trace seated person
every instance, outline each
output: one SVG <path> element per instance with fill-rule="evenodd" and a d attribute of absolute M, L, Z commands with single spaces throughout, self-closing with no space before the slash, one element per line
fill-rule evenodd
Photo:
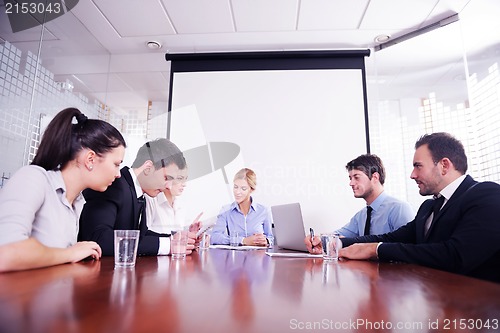
<path fill-rule="evenodd" d="M 126 143 L 119 131 L 107 122 L 100 120 L 89 119 L 76 108 L 68 108 L 58 113 L 48 125 L 43 135 L 35 157 L 30 165 L 20 168 L 8 181 L 0 191 L 0 271 L 22 270 L 49 266 L 78 261 L 88 257 L 99 259 L 101 255 L 101 247 L 93 241 L 77 242 L 78 222 L 84 202 L 82 191 L 87 188 L 97 191 L 104 191 L 120 176 L 119 167 L 123 159 Z M 78 122 L 73 124 L 73 118 Z"/>
<path fill-rule="evenodd" d="M 173 179 L 170 186 L 166 185 L 168 187 L 155 197 L 145 196 L 146 200 L 146 206 L 148 229 L 154 232 L 162 234 L 171 234 L 171 230 L 187 229 L 195 231 L 199 230 L 202 224 L 199 220 L 202 214 L 201 212 L 190 225 L 187 226 L 185 212 L 181 202 L 177 199 L 183 192 L 186 186 L 188 175 L 188 170 L 187 166 L 184 168 L 179 170 L 177 177 Z"/>
<path fill-rule="evenodd" d="M 374 154 L 364 154 L 347 163 L 346 168 L 349 175 L 350 185 L 356 198 L 361 198 L 365 200 L 367 207 L 362 209 L 354 215 L 346 225 L 334 232 L 344 237 L 353 237 L 367 235 L 383 234 L 397 229 L 413 219 L 414 215 L 413 211 L 408 203 L 397 199 L 387 194 L 384 190 L 384 184 L 386 175 L 384 166 L 380 158 Z M 306 236 L 305 242 L 311 244 L 310 236 Z M 368 220 L 368 209 L 371 213 Z"/>
<path fill-rule="evenodd" d="M 140 234 L 137 255 L 166 255 L 170 253 L 170 243 L 169 234 L 161 234 L 148 230 L 144 194 L 154 197 L 163 191 L 167 186 L 171 186 L 172 180 L 176 178 L 179 170 L 184 168 L 186 163 L 183 155 L 176 145 L 167 139 L 158 139 L 146 143 L 140 148 L 131 169 L 124 167 L 120 171 L 122 177 L 115 182 L 104 192 L 89 190 L 83 191 L 86 201 L 80 219 L 80 225 L 79 240 L 93 240 L 101 246 L 103 255 L 114 255 L 114 230 L 140 230 Z M 191 253 L 194 247 L 195 232 L 189 232 L 188 237 L 187 254 Z"/>
<path fill-rule="evenodd" d="M 498 220 L 500 215 L 500 185 L 494 182 L 477 182 L 467 174 L 467 157 L 462 143 L 447 133 L 424 134 L 416 143 L 413 163 L 414 167 L 410 177 L 416 181 L 421 195 L 433 195 L 433 198 L 423 201 L 413 221 L 394 231 L 381 235 L 372 235 L 349 238 L 342 238 L 343 247 L 339 253 L 340 257 L 351 259 L 377 259 L 385 261 L 398 261 L 416 264 L 496 282 L 500 282 L 500 224 Z M 321 253 L 321 242 L 317 236 L 311 242 L 306 242 L 310 253 Z"/>
<path fill-rule="evenodd" d="M 238 243 L 242 245 L 259 246 L 272 246 L 274 241 L 272 230 L 272 217 L 270 209 L 260 204 L 254 202 L 251 195 L 256 188 L 256 174 L 251 169 L 245 168 L 237 172 L 234 178 L 233 193 L 235 201 L 231 204 L 222 208 L 217 218 L 217 221 L 212 231 L 211 240 L 211 244 L 230 244 L 230 234 L 237 232 L 239 236 Z"/>

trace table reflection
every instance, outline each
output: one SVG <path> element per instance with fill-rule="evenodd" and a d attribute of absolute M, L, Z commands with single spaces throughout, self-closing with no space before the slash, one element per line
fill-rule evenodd
<path fill-rule="evenodd" d="M 259 299 L 255 299 L 258 289 L 265 288 L 264 284 L 268 279 L 268 274 L 270 259 L 263 250 L 245 251 L 213 249 L 210 254 L 219 281 L 224 284 L 229 291 L 230 297 L 230 302 L 231 318 L 238 327 L 248 327 L 254 320 L 256 311 L 256 307 L 259 303 Z"/>
<path fill-rule="evenodd" d="M 100 261 L 93 261 L 85 265 L 77 264 L 68 264 L 51 267 L 47 269 L 33 270 L 25 272 L 15 272 L 0 274 L 0 332 L 47 332 L 56 331 L 62 321 L 74 320 L 76 290 L 94 283 L 100 271 Z M 36 274 L 43 270 L 45 274 Z"/>
<path fill-rule="evenodd" d="M 391 331 L 374 325 L 385 323 L 408 325 L 393 332 L 410 331 L 417 332 L 442 331 L 444 321 L 465 318 L 488 320 L 496 319 L 500 310 L 500 285 L 418 266 L 405 264 L 340 260 L 336 262 L 325 262 L 320 258 L 271 258 L 262 251 L 242 251 L 211 249 L 194 253 L 183 260 L 175 260 L 168 256 L 150 257 L 138 257 L 135 268 L 115 269 L 113 258 L 107 257 L 94 261 L 63 265 L 37 270 L 0 274 L 0 332 L 205 332 L 279 332 L 294 331 L 301 325 L 329 324 L 328 330 L 354 331 L 341 325 L 355 320 L 360 326 L 355 331 Z M 430 327 L 438 322 L 439 327 Z"/>

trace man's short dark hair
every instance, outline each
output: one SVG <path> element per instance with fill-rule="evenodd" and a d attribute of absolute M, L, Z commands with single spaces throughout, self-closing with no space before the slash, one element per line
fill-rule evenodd
<path fill-rule="evenodd" d="M 132 165 L 132 168 L 136 168 L 141 166 L 148 160 L 152 161 L 156 170 L 174 163 L 180 170 L 186 168 L 186 161 L 183 154 L 175 144 L 166 138 L 161 138 L 147 142 L 139 149 L 135 160 Z"/>
<path fill-rule="evenodd" d="M 365 154 L 359 156 L 355 159 L 347 163 L 346 167 L 347 171 L 356 170 L 362 171 L 371 180 L 373 175 L 376 171 L 379 175 L 379 182 L 383 185 L 385 181 L 385 170 L 383 164 L 381 160 L 377 155 L 373 154 Z"/>
<path fill-rule="evenodd" d="M 418 149 L 420 146 L 427 145 L 432 157 L 434 163 L 436 164 L 444 158 L 448 158 L 453 164 L 456 170 L 464 174 L 466 173 L 468 167 L 467 162 L 467 157 L 463 146 L 461 142 L 448 133 L 442 132 L 438 132 L 430 134 L 425 134 L 419 138 L 415 145 L 415 149 Z"/>

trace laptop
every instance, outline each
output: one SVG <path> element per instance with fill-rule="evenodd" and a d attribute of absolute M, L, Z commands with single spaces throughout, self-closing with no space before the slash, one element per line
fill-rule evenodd
<path fill-rule="evenodd" d="M 299 203 L 291 203 L 289 204 L 277 205 L 271 207 L 272 216 L 273 216 L 275 240 L 277 246 L 283 249 L 307 252 L 307 249 L 304 243 L 305 233 L 304 225 L 301 210 Z"/>

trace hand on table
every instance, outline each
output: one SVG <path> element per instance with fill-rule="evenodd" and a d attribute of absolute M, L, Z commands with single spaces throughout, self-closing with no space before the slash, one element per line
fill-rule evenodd
<path fill-rule="evenodd" d="M 262 233 L 257 233 L 250 236 L 246 237 L 242 240 L 242 245 L 253 246 L 268 246 L 267 240 L 264 234 Z"/>
<path fill-rule="evenodd" d="M 68 248 L 67 248 L 69 256 L 69 262 L 77 262 L 82 260 L 88 257 L 90 257 L 96 260 L 100 259 L 102 255 L 102 251 L 100 247 L 96 242 L 90 241 L 81 241 L 83 242 L 78 242 L 74 245 Z"/>
<path fill-rule="evenodd" d="M 364 260 L 369 259 L 377 259 L 377 247 L 378 243 L 356 243 L 344 248 L 339 251 L 339 257 L 350 259 Z"/>

